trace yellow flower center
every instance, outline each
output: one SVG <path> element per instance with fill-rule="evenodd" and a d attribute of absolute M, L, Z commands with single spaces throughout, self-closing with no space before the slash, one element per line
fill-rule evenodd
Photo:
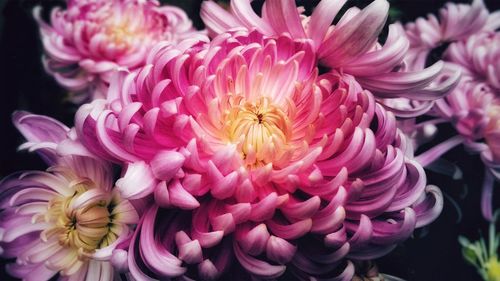
<path fill-rule="evenodd" d="M 241 97 L 234 102 L 225 119 L 225 131 L 230 142 L 238 144 L 238 148 L 247 166 L 252 167 L 259 167 L 271 162 L 275 159 L 280 158 L 286 152 L 287 144 L 291 137 L 291 124 L 287 115 L 283 110 L 273 105 L 268 98 L 263 97 L 255 102 L 246 101 Z"/>
<path fill-rule="evenodd" d="M 139 38 L 144 35 L 142 30 L 134 29 L 125 21 L 117 23 L 113 22 L 108 23 L 105 30 L 107 35 L 113 43 L 114 42 L 117 46 L 124 46 L 128 47 L 132 42 L 134 38 Z"/>
<path fill-rule="evenodd" d="M 66 197 L 56 197 L 49 202 L 48 212 L 46 214 L 46 220 L 54 223 L 54 227 L 46 231 L 57 235 L 59 243 L 63 246 L 82 251 L 85 253 L 91 253 L 98 249 L 108 245 L 118 237 L 110 230 L 112 226 L 112 217 L 110 213 L 112 206 L 111 202 L 104 200 L 96 200 L 73 206 L 78 198 L 92 187 L 92 184 L 88 182 L 83 182 L 75 185 L 75 192 L 72 196 Z"/>

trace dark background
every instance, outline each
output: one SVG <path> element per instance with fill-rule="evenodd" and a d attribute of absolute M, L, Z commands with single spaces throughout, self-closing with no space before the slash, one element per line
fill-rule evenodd
<path fill-rule="evenodd" d="M 37 28 L 31 14 L 32 7 L 41 5 L 48 9 L 63 2 L 56 0 L 0 0 L 0 144 L 2 149 L 0 153 L 0 178 L 18 170 L 46 169 L 45 164 L 34 155 L 16 151 L 17 146 L 24 141 L 11 123 L 10 116 L 14 110 L 24 110 L 53 117 L 71 126 L 76 107 L 65 101 L 65 93 L 43 70 L 40 59 L 42 51 Z M 445 194 L 445 204 L 443 214 L 429 227 L 416 231 L 414 236 L 387 256 L 377 261 L 380 271 L 397 276 L 409 281 L 470 281 L 481 280 L 474 268 L 464 262 L 457 239 L 459 235 L 464 235 L 474 240 L 479 238 L 479 231 L 485 233 L 488 225 L 481 216 L 480 207 L 480 193 L 483 176 L 483 166 L 478 157 L 468 155 L 461 146 L 446 154 L 445 158 L 460 165 L 464 176 L 464 180 L 454 180 L 428 171 L 428 182 L 439 186 Z M 435 12 L 446 2 L 442 0 L 391 0 L 392 5 L 397 11 L 391 14 L 391 20 L 411 21 L 420 16 Z M 182 7 L 191 17 L 198 28 L 204 27 L 198 15 L 201 0 L 172 0 L 161 2 Z M 441 138 L 434 140 L 431 144 L 436 144 L 453 134 L 453 130 L 447 125 L 441 127 Z M 500 0 L 484 0 L 491 11 L 500 8 Z M 364 6 L 371 1 L 367 0 L 350 0 L 348 5 Z M 302 0 L 297 2 L 309 8 L 319 1 Z M 5 275 L 3 263 L 0 267 L 0 281 L 13 279 Z M 498 182 L 496 186 L 495 205 L 500 206 Z"/>

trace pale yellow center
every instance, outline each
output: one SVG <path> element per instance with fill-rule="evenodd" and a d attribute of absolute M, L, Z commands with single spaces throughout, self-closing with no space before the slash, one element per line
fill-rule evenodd
<path fill-rule="evenodd" d="M 50 201 L 46 219 L 53 222 L 55 226 L 50 230 L 57 235 L 59 242 L 62 246 L 82 250 L 86 253 L 91 253 L 98 249 L 106 246 L 116 239 L 116 235 L 110 230 L 112 221 L 112 217 L 109 208 L 113 208 L 105 200 L 99 200 L 86 204 L 80 208 L 71 208 L 72 202 L 82 193 L 87 190 L 88 186 L 84 182 L 75 186 L 76 191 L 74 195 L 69 197 L 57 197 Z"/>
<path fill-rule="evenodd" d="M 238 143 L 238 148 L 246 164 L 251 167 L 261 166 L 271 162 L 285 153 L 287 145 L 291 136 L 291 125 L 289 119 L 283 110 L 273 105 L 268 98 L 262 98 L 254 102 L 249 102 L 241 99 L 236 105 L 232 107 L 225 119 L 226 134 L 229 140 L 233 143 Z"/>
<path fill-rule="evenodd" d="M 138 32 L 135 32 L 130 28 L 126 22 L 123 22 L 119 24 L 110 24 L 107 28 L 107 33 L 110 39 L 117 45 L 124 44 L 126 45 L 130 43 L 131 39 L 132 38 L 137 37 L 142 35 Z"/>

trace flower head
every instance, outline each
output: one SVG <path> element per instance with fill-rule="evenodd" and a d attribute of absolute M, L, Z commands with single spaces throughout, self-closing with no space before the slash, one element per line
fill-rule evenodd
<path fill-rule="evenodd" d="M 110 74 L 117 68 L 133 69 L 144 65 L 146 55 L 153 45 L 160 41 L 165 40 L 174 44 L 188 38 L 200 39 L 204 38 L 203 32 L 194 30 L 190 21 L 181 9 L 170 6 L 159 6 L 158 2 L 153 0 L 114 0 L 110 1 L 98 0 L 90 0 L 76 1 L 68 0 L 66 9 L 55 8 L 52 12 L 50 25 L 42 20 L 40 6 L 33 11 L 39 24 L 43 43 L 46 55 L 44 60 L 47 71 L 55 77 L 59 84 L 72 91 L 81 95 L 73 97 L 76 102 L 103 97 L 107 90 Z"/>
<path fill-rule="evenodd" d="M 500 27 L 500 13 L 489 13 L 484 5 L 483 0 L 473 0 L 472 5 L 464 4 L 447 3 L 440 11 L 439 18 L 434 15 L 429 15 L 427 19 L 423 18 L 419 18 L 414 22 L 409 23 L 405 25 L 405 31 L 410 43 L 410 48 L 407 53 L 406 60 L 410 68 L 418 70 L 424 68 L 428 60 L 432 50 L 444 45 L 466 39 L 475 34 L 487 31 L 494 31 Z"/>
<path fill-rule="evenodd" d="M 76 118 L 76 130 L 83 143 L 94 152 L 113 161 L 128 163 L 127 171 L 116 185 L 126 198 L 139 198 L 153 193 L 157 205 L 150 207 L 137 229 L 129 250 L 129 268 L 136 278 L 159 278 L 183 276 L 196 279 L 214 279 L 228 269 L 233 254 L 246 271 L 255 276 L 273 278 L 283 274 L 287 266 L 294 274 L 304 277 L 326 274 L 340 266 L 340 280 L 351 280 L 353 269 L 352 263 L 340 264 L 344 257 L 367 259 L 380 256 L 391 250 L 396 242 L 406 239 L 414 229 L 432 221 L 440 211 L 442 204 L 439 189 L 427 186 L 422 167 L 406 156 L 406 138 L 396 128 L 394 116 L 377 103 L 371 92 L 363 89 L 352 76 L 333 71 L 319 75 L 312 41 L 297 41 L 287 35 L 271 38 L 254 31 L 239 30 L 217 36 L 210 44 L 184 45 L 184 49 L 165 44 L 158 44 L 147 58 L 150 64 L 138 72 L 116 76 L 111 85 L 107 101 L 99 100 L 81 107 Z"/>
<path fill-rule="evenodd" d="M 462 68 L 466 77 L 470 77 L 477 81 L 483 81 L 498 94 L 500 90 L 500 64 L 497 62 L 500 58 L 500 32 L 480 32 L 460 41 L 451 44 L 446 50 L 444 56 L 445 61 L 458 65 Z"/>
<path fill-rule="evenodd" d="M 112 173 L 110 166 L 101 160 L 89 157 L 72 155 L 56 156 L 54 149 L 57 141 L 62 142 L 69 130 L 56 121 L 46 117 L 19 112 L 14 115 L 16 124 L 30 141 L 25 147 L 44 150 L 45 155 L 52 153 L 54 162 L 47 172 L 32 171 L 10 176 L 1 182 L 0 205 L 2 209 L 0 216 L 0 246 L 3 250 L 2 257 L 17 258 L 16 263 L 8 265 L 8 273 L 24 280 L 49 280 L 58 273 L 63 278 L 74 280 L 84 280 L 97 273 L 102 280 L 113 280 L 114 270 L 109 260 L 115 247 L 129 236 L 130 230 L 129 225 L 137 222 L 138 216 L 133 206 L 113 190 Z"/>

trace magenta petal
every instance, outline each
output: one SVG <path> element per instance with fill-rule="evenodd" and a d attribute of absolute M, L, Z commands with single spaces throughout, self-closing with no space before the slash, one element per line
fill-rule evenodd
<path fill-rule="evenodd" d="M 439 144 L 417 156 L 415 159 L 418 162 L 424 167 L 440 157 L 453 148 L 458 145 L 462 144 L 464 140 L 461 136 L 455 136 Z"/>
<path fill-rule="evenodd" d="M 171 182 L 168 186 L 169 197 L 171 204 L 180 208 L 183 209 L 189 210 L 197 208 L 200 206 L 199 202 L 188 192 L 184 189 L 181 183 L 177 180 Z"/>
<path fill-rule="evenodd" d="M 404 30 L 398 26 L 393 24 L 389 26 L 389 34 L 385 44 L 381 48 L 370 51 L 362 55 L 344 67 L 344 70 L 351 75 L 364 77 L 367 76 L 372 76 L 383 73 L 391 72 L 396 67 L 400 65 L 408 51 L 409 45 L 408 39 L 405 37 Z"/>
<path fill-rule="evenodd" d="M 162 151 L 157 153 L 150 163 L 153 174 L 160 180 L 168 181 L 177 173 L 179 169 L 183 164 L 186 158 L 181 154 L 177 152 L 173 151 Z"/>
<path fill-rule="evenodd" d="M 435 186 L 430 185 L 426 187 L 426 194 L 422 196 L 420 202 L 416 203 L 413 208 L 417 216 L 416 228 L 421 227 L 430 223 L 436 219 L 440 214 L 443 208 L 443 196 L 440 190 Z"/>
<path fill-rule="evenodd" d="M 264 251 L 267 244 L 270 236 L 265 224 L 259 224 L 251 229 L 239 231 L 237 235 L 239 236 L 238 242 L 243 250 L 248 253 L 254 255 L 259 255 Z"/>
<path fill-rule="evenodd" d="M 281 211 L 283 212 L 285 216 L 290 217 L 297 219 L 304 219 L 309 218 L 315 214 L 319 209 L 321 203 L 321 199 L 317 196 L 314 196 L 305 201 L 300 201 L 296 202 L 292 201 L 292 198 L 285 203 L 283 207 L 281 207 Z"/>
<path fill-rule="evenodd" d="M 57 271 L 49 270 L 43 263 L 39 263 L 41 264 L 29 265 L 9 264 L 6 269 L 9 274 L 27 281 L 50 280 L 53 276 L 57 274 Z"/>
<path fill-rule="evenodd" d="M 291 224 L 281 224 L 272 220 L 268 221 L 267 224 L 270 229 L 272 233 L 279 237 L 286 239 L 296 239 L 301 237 L 305 235 L 311 231 L 313 224 L 311 219 L 303 219 L 305 220 L 298 221 Z"/>
<path fill-rule="evenodd" d="M 183 244 L 179 246 L 179 258 L 189 264 L 193 264 L 200 263 L 203 259 L 201 246 L 197 240 L 194 240 Z"/>
<path fill-rule="evenodd" d="M 230 4 L 231 10 L 234 15 L 238 18 L 238 20 L 244 24 L 244 26 L 248 28 L 253 27 L 255 28 L 264 34 L 274 34 L 273 30 L 269 24 L 261 19 L 253 10 L 250 4 L 251 0 L 233 0 Z"/>
<path fill-rule="evenodd" d="M 345 4 L 346 0 L 322 0 L 316 7 L 313 12 L 310 19 L 307 30 L 309 36 L 314 42 L 316 48 L 319 48 L 325 37 L 329 28 L 333 21 L 335 17 L 342 7 Z"/>
<path fill-rule="evenodd" d="M 297 247 L 293 245 L 287 241 L 281 238 L 275 236 L 271 236 L 267 242 L 266 253 L 267 257 L 271 260 L 276 262 L 280 264 L 285 264 L 291 261 L 294 255 Z"/>
<path fill-rule="evenodd" d="M 287 32 L 294 38 L 304 38 L 305 34 L 299 14 L 294 0 L 278 0 L 274 1 L 269 1 L 265 3 L 266 14 L 270 15 L 267 19 L 269 23 L 273 28 L 276 34 L 281 34 Z"/>
<path fill-rule="evenodd" d="M 350 239 L 349 242 L 352 246 L 354 248 L 358 247 L 358 248 L 369 241 L 373 234 L 372 231 L 372 226 L 373 228 L 371 221 L 367 216 L 363 215 L 362 215 L 360 219 L 359 224 L 353 235 Z"/>
<path fill-rule="evenodd" d="M 374 221 L 372 222 L 373 226 L 373 233 L 372 237 L 371 242 L 375 244 L 385 245 L 389 245 L 397 241 L 403 241 L 409 237 L 412 234 L 416 224 L 416 215 L 414 211 L 410 208 L 406 208 L 403 212 L 403 217 L 402 219 L 395 216 L 395 220 Z"/>
<path fill-rule="evenodd" d="M 141 255 L 149 267 L 156 272 L 165 276 L 172 277 L 181 276 L 187 269 L 181 266 L 182 261 L 177 258 L 155 239 L 155 228 L 154 223 L 158 209 L 159 208 L 153 207 L 145 214 L 141 228 L 140 245 Z"/>
<path fill-rule="evenodd" d="M 123 177 L 119 179 L 116 183 L 118 189 L 124 198 L 135 199 L 141 198 L 153 192 L 153 191 L 156 186 L 156 179 L 153 174 L 151 170 L 150 166 L 143 162 L 135 162 L 137 163 L 128 164 L 127 169 Z"/>
<path fill-rule="evenodd" d="M 388 98 L 406 97 L 417 100 L 432 100 L 436 99 L 435 95 L 424 95 L 420 96 L 415 92 L 425 88 L 440 75 L 444 67 L 444 63 L 440 61 L 421 71 L 405 72 L 392 72 L 364 78 L 359 78 L 360 83 L 368 89 L 376 93 L 378 97 Z M 455 77 L 452 82 L 455 84 L 459 77 Z"/>
<path fill-rule="evenodd" d="M 211 1 L 203 1 L 201 8 L 200 15 L 204 23 L 210 31 L 212 36 L 222 33 L 230 28 L 235 27 L 239 25 L 239 21 L 230 13 L 221 7 L 217 4 Z"/>
<path fill-rule="evenodd" d="M 282 275 L 285 271 L 286 267 L 282 265 L 272 265 L 266 262 L 252 257 L 243 252 L 239 246 L 235 242 L 233 245 L 235 255 L 238 260 L 243 267 L 250 272 L 255 275 L 259 277 L 268 278 L 266 279 L 272 278 L 276 278 Z"/>
<path fill-rule="evenodd" d="M 376 0 L 352 18 L 349 22 L 344 24 L 340 27 L 334 29 L 334 30 L 323 43 L 319 49 L 319 56 L 322 63 L 330 67 L 338 67 L 364 53 L 371 48 L 376 41 L 386 21 L 389 8 L 388 2 L 384 0 Z"/>
<path fill-rule="evenodd" d="M 38 115 L 31 114 L 27 112 L 22 111 L 18 111 L 13 113 L 13 122 L 16 127 L 25 137 L 28 141 L 33 142 L 51 142 L 58 143 L 67 138 L 67 135 L 69 131 L 68 127 L 56 120 L 49 117 Z"/>
<path fill-rule="evenodd" d="M 164 208 L 170 207 L 171 205 L 170 197 L 166 182 L 164 181 L 160 181 L 154 190 L 154 195 L 155 203 Z"/>

